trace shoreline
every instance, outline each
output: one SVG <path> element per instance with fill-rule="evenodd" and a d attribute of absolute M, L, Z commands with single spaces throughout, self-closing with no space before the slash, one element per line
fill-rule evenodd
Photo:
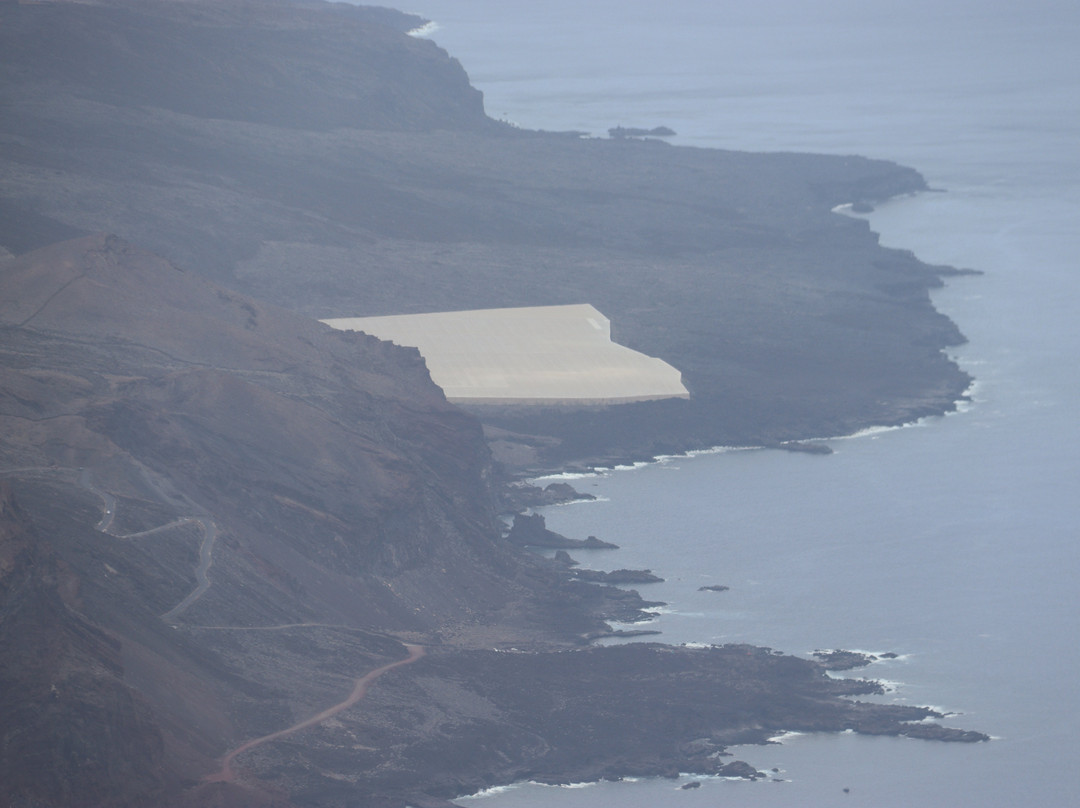
<path fill-rule="evenodd" d="M 955 408 L 935 414 L 923 415 L 913 421 L 894 425 L 874 425 L 861 428 L 855 432 L 829 437 L 813 437 L 793 439 L 779 444 L 739 445 L 722 445 L 670 454 L 659 454 L 649 458 L 607 466 L 587 460 L 581 461 L 582 469 L 578 471 L 576 462 L 563 471 L 538 469 L 517 472 L 507 483 L 524 482 L 534 485 L 538 482 L 569 482 L 579 479 L 590 479 L 605 476 L 613 472 L 624 472 L 685 459 L 737 452 L 771 450 L 800 452 L 789 446 L 803 444 L 823 444 L 828 442 L 853 440 L 891 432 L 927 426 L 932 419 L 945 418 L 964 414 L 978 404 L 977 400 L 965 393 L 965 397 L 954 402 Z M 978 388 L 979 382 L 974 377 L 967 390 L 972 393 Z M 569 504 L 590 500 L 580 499 L 554 504 Z M 828 455 L 831 451 L 809 453 Z"/>
<path fill-rule="evenodd" d="M 814 433 L 777 442 L 740 444 L 720 444 L 678 452 L 662 453 L 638 457 L 631 455 L 613 462 L 610 456 L 585 457 L 545 468 L 509 469 L 504 485 L 516 482 L 563 482 L 594 477 L 613 471 L 627 471 L 680 459 L 731 452 L 770 449 L 789 451 L 803 451 L 802 445 L 814 447 L 836 441 L 845 441 L 895 431 L 926 426 L 932 419 L 963 415 L 978 404 L 977 393 L 982 383 L 978 377 L 964 369 L 948 351 L 949 346 L 941 346 L 940 353 L 969 381 L 961 394 L 935 412 L 920 414 L 914 419 L 897 423 L 870 423 L 849 432 L 824 437 Z M 966 277 L 983 275 L 980 270 L 964 270 L 951 267 L 936 267 L 944 277 Z M 882 202 L 915 197 L 928 191 L 916 191 L 887 198 Z M 931 301 L 934 311 L 959 327 L 954 321 Z M 815 451 L 812 447 L 811 453 L 832 454 L 831 447 L 823 451 Z M 846 203 L 833 209 L 848 207 L 855 203 Z M 850 216 L 855 219 L 865 221 L 857 216 Z"/>
<path fill-rule="evenodd" d="M 659 454 L 648 459 L 610 465 L 587 465 L 584 470 L 550 471 L 534 475 L 524 471 L 515 479 L 540 488 L 549 483 L 571 483 L 575 480 L 604 478 L 618 472 L 631 471 L 697 457 L 765 449 L 787 449 L 781 445 L 716 446 L 673 454 Z M 953 401 L 951 407 L 937 413 L 922 415 L 912 421 L 893 425 L 874 425 L 863 427 L 851 433 L 824 438 L 808 438 L 791 442 L 816 444 L 873 437 L 884 433 L 933 425 L 934 420 L 967 413 L 979 403 L 976 394 L 981 381 L 972 375 L 969 383 L 961 396 Z M 928 713 L 922 718 L 910 722 L 915 736 L 919 726 L 935 728 L 927 738 L 949 739 L 949 733 L 967 734 L 987 743 L 997 736 L 966 730 L 944 730 L 937 721 L 963 714 L 933 705 L 918 705 Z M 533 780 L 521 780 L 489 787 L 478 792 L 460 795 L 454 799 L 473 801 L 507 792 L 525 785 L 539 785 L 562 788 L 585 788 L 599 785 L 609 779 L 602 777 L 578 783 L 545 783 Z M 872 652 L 859 649 L 836 650 L 827 653 L 866 657 L 866 661 L 852 667 L 904 661 L 912 655 L 887 652 Z M 734 744 L 734 754 L 754 758 L 749 746 L 758 747 L 772 743 L 782 744 L 785 740 L 819 733 L 796 730 L 782 730 L 779 734 L 752 742 L 748 745 Z M 810 660 L 814 657 L 826 668 L 825 675 L 838 681 L 846 679 L 851 670 L 843 667 L 830 670 L 819 652 L 803 652 L 799 657 Z M 691 771 L 679 771 L 678 779 L 747 779 L 747 773 L 737 775 L 707 774 Z M 879 688 L 880 696 L 897 692 L 904 683 L 879 677 L 861 680 L 871 682 Z M 540 506 L 539 512 L 556 505 L 581 503 L 596 500 L 581 498 Z M 709 644 L 683 643 L 668 647 L 709 648 Z M 653 776 L 649 778 L 632 777 L 626 780 L 655 779 L 670 779 L 669 775 Z M 647 623 L 634 624 L 611 623 L 615 629 Z M 758 772 L 762 780 L 771 775 L 767 772 Z M 656 640 L 664 644 L 662 633 Z M 656 614 L 663 610 L 652 609 L 652 613 Z"/>
<path fill-rule="evenodd" d="M 875 685 L 825 677 L 815 663 L 752 646 L 584 645 L 590 628 L 647 604 L 563 578 L 499 547 L 485 475 L 491 470 L 477 423 L 435 395 L 421 362 L 371 338 L 339 338 L 279 322 L 268 308 L 230 296 L 238 291 L 309 317 L 327 304 L 353 301 L 368 314 L 589 300 L 611 315 L 621 341 L 686 371 L 694 401 L 634 404 L 579 416 L 541 408 L 504 428 L 507 456 L 534 457 L 565 471 L 574 463 L 634 468 L 663 459 L 796 444 L 802 435 L 940 415 L 968 377 L 940 351 L 963 337 L 929 302 L 929 291 L 951 272 L 881 246 L 866 224 L 828 213 L 841 200 L 873 201 L 926 187 L 914 169 L 858 157 L 746 153 L 513 131 L 484 115 L 481 95 L 449 54 L 376 27 L 348 33 L 322 9 L 305 11 L 293 51 L 266 51 L 288 83 L 266 92 L 251 56 L 278 37 L 276 19 L 245 18 L 229 81 L 202 80 L 219 55 L 179 3 L 169 19 L 88 7 L 16 6 L 8 19 L 72 12 L 68 33 L 88 53 L 122 57 L 116 68 L 155 89 L 150 107 L 138 93 L 116 94 L 101 76 L 57 73 L 56 86 L 102 107 L 93 134 L 116 148 L 83 152 L 83 163 L 65 160 L 86 122 L 85 108 L 12 106 L 14 135 L 41 131 L 30 167 L 62 164 L 69 182 L 35 185 L 32 203 L 47 244 L 71 214 L 66 186 L 96 194 L 94 207 L 78 211 L 78 226 L 117 233 L 228 289 L 198 299 L 236 333 L 260 337 L 243 357 L 200 352 L 203 365 L 244 368 L 244 379 L 191 372 L 177 388 L 139 387 L 101 428 L 206 496 L 223 532 L 210 595 L 199 604 L 217 622 L 272 624 L 351 614 L 433 645 L 423 662 L 381 682 L 359 718 L 344 710 L 301 755 L 288 744 L 265 744 L 252 767 L 285 793 L 377 796 L 405 805 L 417 788 L 447 794 L 493 779 L 595 780 L 726 770 L 725 749 L 783 727 L 905 735 L 928 712 L 847 702 Z M 361 660 L 381 645 L 313 631 L 301 642 L 254 632 L 191 634 L 129 617 L 153 586 L 134 592 L 98 585 L 100 565 L 70 542 L 90 596 L 144 666 L 155 731 L 169 743 L 205 742 L 280 737 L 298 691 L 324 705 L 341 698 L 315 662 Z M 156 53 L 115 51 L 110 41 L 150 42 L 146 30 L 177 38 L 194 79 L 179 86 L 159 78 L 190 75 Z M 56 68 L 47 50 L 14 25 L 5 27 L 19 76 Z M 221 703 L 233 724 L 216 727 L 217 715 L 175 711 L 169 682 L 191 671 L 185 707 Z M 368 46 L 381 55 L 373 77 L 352 59 L 333 61 L 310 81 L 309 67 Z M 137 656 L 156 631 L 176 654 L 158 669 Z M 352 104 L 353 87 L 378 80 L 381 92 L 366 104 Z M 192 409 L 162 428 L 162 417 L 181 392 Z M 210 442 L 191 423 L 229 437 L 252 429 L 251 440 Z M 154 286 L 134 290 L 156 306 L 177 300 Z M 375 379 L 317 362 L 336 355 Z M 131 569 L 133 579 L 154 582 L 150 558 Z M 0 242 L 35 246 L 12 225 Z M 278 372 L 281 346 L 314 345 L 297 351 Z M 132 378 L 143 378 L 145 357 L 131 355 Z M 59 637 L 72 616 L 58 607 L 54 619 Z M 648 705 L 648 733 L 629 706 Z M 78 512 L 61 513 L 77 537 Z M 85 732 L 78 741 L 96 749 L 101 739 Z M 343 456 L 326 470 L 311 459 Z M 32 501 L 48 516 L 44 489 Z M 511 641 L 533 651 L 505 654 Z M 138 337 L 126 316 L 120 333 Z"/>

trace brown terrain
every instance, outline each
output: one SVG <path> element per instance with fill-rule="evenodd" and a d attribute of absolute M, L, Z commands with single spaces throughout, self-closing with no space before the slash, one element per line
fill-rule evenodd
<path fill-rule="evenodd" d="M 0 439 L 0 806 L 428 806 L 484 786 L 526 778 L 555 782 L 688 771 L 756 776 L 753 766 L 728 759 L 724 747 L 796 728 L 969 741 L 987 737 L 921 722 L 933 711 L 857 702 L 875 683 L 827 678 L 825 664 L 744 645 L 695 650 L 651 644 L 592 647 L 614 620 L 633 622 L 647 603 L 636 592 L 590 581 L 521 547 L 537 538 L 505 539 L 497 508 L 510 471 L 729 442 L 774 444 L 949 410 L 969 381 L 941 352 L 963 337 L 930 304 L 927 292 L 947 271 L 880 247 L 865 225 L 828 212 L 838 202 L 878 199 L 924 187 L 915 171 L 861 158 L 737 154 L 512 130 L 489 119 L 461 66 L 432 43 L 403 35 L 419 20 L 393 12 L 298 0 L 102 0 L 92 3 L 0 3 Z M 464 411 L 447 403 L 415 350 L 323 326 L 314 318 L 589 301 L 611 318 L 617 340 L 681 368 L 692 399 L 578 412 L 555 409 Z"/>

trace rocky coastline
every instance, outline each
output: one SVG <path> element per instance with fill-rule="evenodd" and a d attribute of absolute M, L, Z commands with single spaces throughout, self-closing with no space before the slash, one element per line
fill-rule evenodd
<path fill-rule="evenodd" d="M 842 651 L 807 660 L 752 646 L 595 645 L 598 638 L 645 636 L 651 601 L 621 585 L 649 585 L 650 570 L 580 571 L 569 552 L 611 542 L 561 537 L 524 510 L 583 497 L 562 482 L 533 490 L 519 481 L 534 470 L 610 465 L 721 445 L 778 445 L 795 451 L 824 452 L 812 438 L 949 411 L 970 381 L 941 351 L 964 338 L 930 303 L 928 291 L 953 271 L 880 246 L 863 222 L 834 215 L 831 208 L 925 189 L 917 171 L 874 159 L 681 149 L 646 138 L 587 139 L 513 129 L 488 117 L 462 66 L 433 43 L 406 36 L 416 18 L 307 0 L 100 0 L 96 3 L 0 3 L 0 52 L 3 149 L 0 161 L 0 623 L 0 723 L 14 740 L 0 748 L 0 801 L 6 804 L 255 808 L 440 805 L 458 795 L 527 778 L 552 783 L 691 772 L 760 777 L 725 749 L 791 730 L 895 735 L 955 742 L 986 741 L 985 734 L 941 726 L 933 709 L 858 702 L 879 684 L 825 675 L 865 660 Z M 465 411 L 448 403 L 415 350 L 321 326 L 315 318 L 588 301 L 606 313 L 620 342 L 669 361 L 682 371 L 692 398 L 587 410 L 490 407 Z M 519 514 L 505 536 L 499 513 Z M 527 547 L 561 550 L 550 561 Z"/>

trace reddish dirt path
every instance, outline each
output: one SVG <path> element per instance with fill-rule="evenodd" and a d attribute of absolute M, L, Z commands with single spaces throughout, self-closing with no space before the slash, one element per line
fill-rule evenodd
<path fill-rule="evenodd" d="M 370 684 L 385 673 L 397 667 L 413 663 L 422 657 L 425 653 L 422 645 L 406 644 L 409 654 L 406 658 L 377 668 L 357 680 L 351 693 L 347 699 L 313 716 L 287 728 L 246 742 L 237 748 L 227 753 L 222 760 L 222 768 L 218 773 L 205 777 L 202 782 L 234 782 L 235 776 L 231 765 L 238 756 L 251 749 L 318 724 L 351 707 L 364 697 Z"/>

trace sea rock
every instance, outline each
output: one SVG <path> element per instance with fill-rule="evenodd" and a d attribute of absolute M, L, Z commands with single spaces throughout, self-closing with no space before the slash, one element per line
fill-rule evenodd
<path fill-rule="evenodd" d="M 547 529 L 544 517 L 539 514 L 516 514 L 507 538 L 511 543 L 524 546 L 567 549 L 572 548 L 603 549 L 617 549 L 617 545 L 600 540 L 594 536 L 590 536 L 583 540 L 572 539 Z"/>
<path fill-rule="evenodd" d="M 579 492 L 568 483 L 560 482 L 551 483 L 543 488 L 524 482 L 518 481 L 504 487 L 501 493 L 501 505 L 505 510 L 522 511 L 529 508 L 536 508 L 573 502 L 595 500 L 595 495 Z"/>
<path fill-rule="evenodd" d="M 564 550 L 560 549 L 554 554 L 553 559 L 556 563 L 569 567 L 576 566 L 580 563 L 574 559 Z"/>
<path fill-rule="evenodd" d="M 815 650 L 813 655 L 826 670 L 840 671 L 868 666 L 879 658 L 875 655 L 843 650 L 835 650 L 829 651 Z"/>
<path fill-rule="evenodd" d="M 620 127 L 608 128 L 608 134 L 613 139 L 655 137 L 670 137 L 676 135 L 676 132 L 670 128 L 665 126 L 659 126 L 649 129 L 633 127 Z"/>
<path fill-rule="evenodd" d="M 718 772 L 721 776 L 730 777 L 739 777 L 749 779 L 756 779 L 765 775 L 757 770 L 752 766 L 744 761 L 736 760 L 724 765 Z"/>
<path fill-rule="evenodd" d="M 608 572 L 596 570 L 588 570 L 580 569 L 573 573 L 578 579 L 596 583 L 601 583 L 614 585 L 625 584 L 635 584 L 661 582 L 665 579 L 655 575 L 649 570 L 638 570 L 620 569 Z"/>

